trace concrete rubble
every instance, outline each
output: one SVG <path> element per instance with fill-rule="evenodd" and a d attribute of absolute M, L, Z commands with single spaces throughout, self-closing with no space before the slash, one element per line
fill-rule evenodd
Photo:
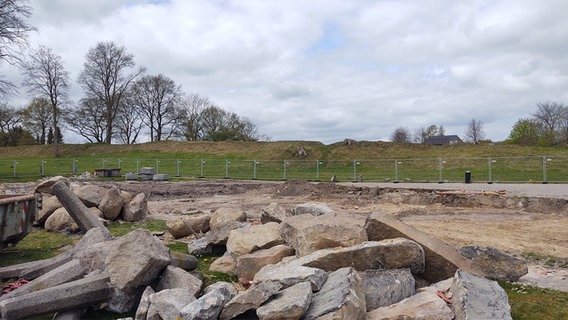
<path fill-rule="evenodd" d="M 196 237 L 188 246 L 188 254 L 171 252 L 159 239 L 146 230 L 138 229 L 115 239 L 88 207 L 92 205 L 102 211 L 103 219 L 145 219 L 147 212 L 144 194 L 126 196 L 118 189 L 80 188 L 82 199 L 75 194 L 68 181 L 59 177 L 36 187 L 43 192 L 55 194 L 58 201 L 50 200 L 49 209 L 41 215 L 42 224 L 61 205 L 84 234 L 74 247 L 54 258 L 0 268 L 0 279 L 22 278 L 31 281 L 0 298 L 0 318 L 10 320 L 56 313 L 55 319 L 79 319 L 87 308 L 104 308 L 112 312 L 132 314 L 134 320 L 205 319 L 370 319 L 511 319 L 509 303 L 504 290 L 495 282 L 484 278 L 485 274 L 518 278 L 524 271 L 522 261 L 518 261 L 514 271 L 489 269 L 487 261 L 500 261 L 511 258 L 488 249 L 470 248 L 459 251 L 385 213 L 355 214 L 333 211 L 324 204 L 300 204 L 289 213 L 276 203 L 271 204 L 259 218 L 263 221 L 252 221 L 241 208 L 221 208 L 210 214 L 201 212 L 192 217 L 183 217 L 167 226 L 172 234 Z M 215 250 L 226 253 L 223 257 L 217 258 L 211 268 L 238 276 L 239 283 L 218 282 L 203 288 L 203 276 L 195 272 L 199 261 L 190 253 L 199 254 Z"/>

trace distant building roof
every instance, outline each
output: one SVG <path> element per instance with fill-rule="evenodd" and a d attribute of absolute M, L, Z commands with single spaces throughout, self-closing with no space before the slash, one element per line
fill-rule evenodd
<path fill-rule="evenodd" d="M 432 136 L 426 139 L 425 144 L 436 145 L 453 145 L 463 143 L 463 141 L 456 135 L 440 135 L 438 136 Z"/>

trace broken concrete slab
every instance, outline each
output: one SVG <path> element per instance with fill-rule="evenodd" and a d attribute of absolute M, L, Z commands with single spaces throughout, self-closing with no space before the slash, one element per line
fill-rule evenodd
<path fill-rule="evenodd" d="M 367 220 L 365 227 L 369 240 L 377 241 L 401 237 L 409 239 L 414 241 L 421 245 L 424 250 L 425 258 L 425 272 L 419 275 L 430 282 L 435 282 L 449 278 L 453 276 L 457 269 L 461 269 L 471 273 L 483 276 L 483 272 L 477 264 L 460 255 L 457 250 L 438 239 L 430 236 L 424 232 L 404 223 L 389 213 L 376 212 L 371 214 Z"/>
<path fill-rule="evenodd" d="M 366 270 L 359 273 L 363 281 L 365 288 L 366 311 L 370 311 L 380 307 L 385 307 L 399 302 L 415 294 L 415 281 L 409 269 L 394 269 L 392 270 Z"/>
<path fill-rule="evenodd" d="M 382 320 L 405 319 L 443 320 L 450 320 L 454 319 L 454 315 L 452 311 L 444 301 L 435 293 L 428 291 L 424 291 L 392 305 L 384 307 L 380 307 L 371 311 L 366 314 L 367 320 Z"/>
<path fill-rule="evenodd" d="M 280 232 L 285 241 L 295 249 L 298 256 L 303 256 L 317 250 L 336 247 L 347 247 L 367 241 L 367 235 L 364 229 L 365 221 L 366 217 L 361 215 L 342 213 L 336 213 L 332 214 L 325 214 L 315 217 L 310 214 L 299 215 L 288 217 L 280 224 Z"/>
<path fill-rule="evenodd" d="M 258 308 L 256 312 L 260 320 L 285 320 L 300 319 L 307 311 L 310 305 L 312 297 L 312 293 L 311 284 L 308 282 L 301 282 L 279 292 L 271 299 Z"/>
<path fill-rule="evenodd" d="M 89 275 L 90 276 L 54 287 L 48 288 L 5 300 L 0 302 L 0 313 L 2 319 L 24 319 L 40 315 L 52 313 L 62 310 L 67 310 L 78 309 L 101 303 L 107 301 L 112 295 L 113 291 L 108 274 Z"/>
<path fill-rule="evenodd" d="M 93 228 L 100 228 L 111 237 L 113 237 L 106 228 L 87 208 L 69 188 L 64 182 L 59 181 L 52 186 L 52 190 L 67 211 L 80 228 L 85 232 Z"/>
<path fill-rule="evenodd" d="M 321 290 L 313 295 L 311 303 L 303 319 L 307 320 L 320 319 L 342 319 L 361 320 L 365 319 L 366 312 L 365 289 L 362 280 L 355 269 L 351 268 L 343 268 L 329 274 L 328 278 Z"/>
<path fill-rule="evenodd" d="M 455 274 L 452 284 L 449 291 L 451 293 L 452 309 L 456 320 L 475 320 L 479 319 L 508 320 L 512 319 L 511 315 L 511 311 L 507 295 L 503 288 L 495 281 L 471 274 L 462 270 L 458 270 Z"/>
<path fill-rule="evenodd" d="M 282 286 L 279 282 L 271 281 L 265 281 L 260 283 L 255 284 L 245 291 L 238 293 L 235 297 L 225 304 L 219 318 L 222 320 L 229 320 L 249 310 L 257 308 L 280 290 Z"/>
<path fill-rule="evenodd" d="M 322 269 L 326 271 L 334 271 L 346 267 L 352 267 L 359 271 L 363 271 L 369 269 L 391 269 L 408 268 L 415 274 L 424 272 L 424 253 L 422 247 L 415 242 L 404 238 L 396 238 L 379 241 L 369 241 L 349 247 L 341 248 L 324 249 L 316 251 L 289 262 L 290 265 L 299 265 Z"/>

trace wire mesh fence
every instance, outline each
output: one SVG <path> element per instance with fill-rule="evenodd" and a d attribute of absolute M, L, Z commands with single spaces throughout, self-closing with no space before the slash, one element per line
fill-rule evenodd
<path fill-rule="evenodd" d="M 83 158 L 0 160 L 0 180 L 29 179 L 59 175 L 65 176 L 80 175 L 86 172 L 94 174 L 103 170 L 112 170 L 122 177 L 127 173 L 139 173 L 142 168 L 153 168 L 154 173 L 165 174 L 172 178 L 196 179 L 203 178 L 217 179 L 221 178 L 234 179 L 284 180 L 297 179 L 316 181 L 332 181 L 423 182 L 464 182 L 466 171 L 473 182 L 486 183 L 501 182 L 522 183 L 526 182 L 553 183 L 568 183 L 568 156 L 529 156 L 523 157 L 451 158 L 380 159 L 340 160 L 252 160 L 230 159 L 157 159 Z"/>

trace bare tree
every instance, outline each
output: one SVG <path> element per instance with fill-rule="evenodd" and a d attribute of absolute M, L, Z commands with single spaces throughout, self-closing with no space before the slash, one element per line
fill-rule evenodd
<path fill-rule="evenodd" d="M 395 143 L 406 143 L 411 141 L 411 137 L 410 133 L 407 129 L 403 127 L 400 127 L 395 129 L 391 135 L 391 141 Z"/>
<path fill-rule="evenodd" d="M 484 138 L 483 125 L 481 121 L 475 119 L 471 119 L 468 124 L 467 127 L 466 135 L 466 139 L 474 144 L 478 144 Z"/>
<path fill-rule="evenodd" d="M 158 141 L 167 140 L 173 136 L 179 123 L 179 112 L 176 107 L 176 103 L 182 95 L 180 86 L 175 84 L 173 80 L 161 74 L 157 75 L 146 75 L 141 77 L 133 83 L 130 93 L 131 97 L 130 101 L 137 109 L 141 113 L 144 124 L 149 128 L 151 141 Z"/>
<path fill-rule="evenodd" d="M 545 130 L 545 135 L 549 145 L 551 146 L 558 143 L 559 132 L 563 123 L 564 123 L 568 113 L 566 107 L 562 104 L 554 102 L 538 102 L 537 105 L 537 112 L 533 115 L 537 121 L 541 123 Z"/>
<path fill-rule="evenodd" d="M 69 86 L 69 73 L 65 71 L 61 57 L 57 55 L 49 48 L 41 46 L 29 54 L 29 60 L 23 64 L 23 68 L 24 80 L 21 84 L 28 88 L 28 92 L 33 93 L 45 98 L 49 101 L 51 108 L 52 124 L 53 128 L 59 128 L 59 117 L 61 106 L 67 97 Z M 59 157 L 59 144 L 56 138 L 54 145 L 54 153 L 55 157 Z"/>
<path fill-rule="evenodd" d="M 101 108 L 97 111 L 104 116 L 105 122 L 105 133 L 104 142 L 110 144 L 112 141 L 114 130 L 115 119 L 119 111 L 123 97 L 126 93 L 130 85 L 138 76 L 144 72 L 143 68 L 131 71 L 135 65 L 133 55 L 127 52 L 125 48 L 118 45 L 112 42 L 99 42 L 95 47 L 90 49 L 86 55 L 86 60 L 79 76 L 78 81 L 86 93 L 88 98 L 98 100 L 96 106 Z"/>
<path fill-rule="evenodd" d="M 99 98 L 83 98 L 80 102 L 78 107 L 66 113 L 65 118 L 66 123 L 70 124 L 69 129 L 87 139 L 91 143 L 100 143 L 105 142 L 105 138 L 108 136 L 105 114 L 99 112 L 105 107 L 101 107 Z"/>
<path fill-rule="evenodd" d="M 20 49 L 24 48 L 27 44 L 27 33 L 36 29 L 28 24 L 25 20 L 31 16 L 31 8 L 27 6 L 25 1 L 19 0 L 0 0 L 0 65 L 3 61 L 13 64 L 20 62 Z M 15 89 L 14 85 L 8 81 L 4 80 L 0 78 L 0 94 L 5 95 Z"/>
<path fill-rule="evenodd" d="M 6 103 L 0 104 L 0 146 L 17 146 L 17 136 L 13 134 L 17 132 L 22 130 L 20 125 L 22 117 L 21 115 L 21 111 L 7 105 Z"/>
<path fill-rule="evenodd" d="M 125 144 L 135 144 L 142 130 L 143 124 L 142 118 L 140 113 L 133 105 L 128 97 L 121 103 L 118 114 L 116 118 L 116 127 L 117 131 L 116 135 L 119 140 L 120 141 Z"/>
<path fill-rule="evenodd" d="M 445 131 L 445 129 L 441 125 L 439 129 L 436 125 L 430 125 L 430 126 L 426 128 L 422 127 L 417 130 L 415 136 L 414 140 L 419 143 L 424 144 L 429 137 L 440 135 L 444 135 Z"/>
<path fill-rule="evenodd" d="M 181 114 L 182 123 L 180 127 L 180 134 L 188 141 L 195 141 L 203 139 L 203 128 L 202 115 L 203 111 L 209 107 L 213 106 L 213 103 L 206 97 L 195 94 L 190 94 L 189 96 L 183 97 L 180 101 L 179 106 Z"/>
<path fill-rule="evenodd" d="M 46 144 L 47 133 L 52 124 L 51 123 L 52 118 L 51 115 L 51 104 L 46 98 L 40 97 L 38 98 L 34 98 L 30 104 L 22 111 L 22 116 L 23 126 L 36 137 L 36 143 L 41 144 Z"/>

